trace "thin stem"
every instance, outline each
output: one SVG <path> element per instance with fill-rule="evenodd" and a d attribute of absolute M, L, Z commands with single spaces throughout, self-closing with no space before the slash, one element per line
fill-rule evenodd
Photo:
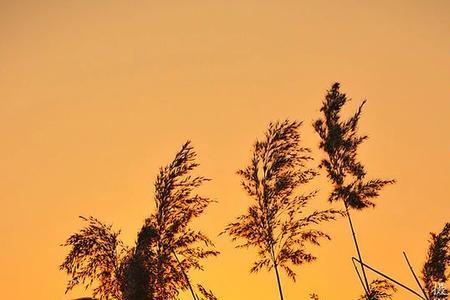
<path fill-rule="evenodd" d="M 263 167 L 263 172 L 264 176 L 260 183 L 258 182 L 263 188 L 263 190 L 262 195 L 258 193 L 258 200 L 260 203 L 260 205 L 265 216 L 264 221 L 265 219 L 265 225 L 268 232 L 268 236 L 272 237 L 272 233 L 270 224 L 268 219 L 267 196 L 265 192 L 266 185 L 264 179 L 266 175 L 266 164 L 264 164 Z M 276 257 L 273 242 L 273 238 L 269 243 L 270 253 L 272 257 L 273 264 L 275 271 L 280 299 L 284 300 L 280 277 L 278 269 L 277 261 Z"/>
<path fill-rule="evenodd" d="M 355 246 L 357 251 L 358 257 L 361 262 L 363 261 L 362 257 L 357 240 L 356 235 L 348 206 L 347 203 L 344 202 L 345 207 L 347 216 L 351 230 Z M 361 267 L 364 280 L 366 288 L 365 289 L 367 299 L 369 299 L 370 291 L 370 286 L 367 279 L 366 273 L 364 268 L 364 264 L 361 264 Z"/>
<path fill-rule="evenodd" d="M 358 269 L 354 260 L 352 260 L 352 262 L 354 266 L 356 272 L 362 286 L 366 293 L 367 295 L 367 292 L 364 282 Z"/>
<path fill-rule="evenodd" d="M 422 286 L 415 273 L 412 267 L 406 254 L 407 253 L 403 251 L 403 254 L 406 261 L 410 270 L 413 275 L 415 280 L 422 292 L 426 299 L 429 300 L 429 298 Z"/>
<path fill-rule="evenodd" d="M 283 300 L 284 300 L 283 293 L 282 289 L 281 282 L 278 270 L 278 267 L 276 263 L 274 263 L 274 267 L 276 275 L 278 287 L 279 292 L 280 296 L 280 299 Z"/>
<path fill-rule="evenodd" d="M 281 300 L 284 300 L 283 292 L 282 290 L 281 281 L 278 269 L 278 265 L 277 262 L 273 245 L 270 245 L 270 247 L 272 258 L 274 268 L 276 276 L 278 288 L 279 293 L 280 297 Z"/>
<path fill-rule="evenodd" d="M 352 260 L 354 260 L 361 264 L 361 266 L 365 266 L 366 267 L 370 270 L 383 277 L 391 281 L 410 292 L 422 299 L 424 300 L 428 300 L 427 299 L 423 297 L 418 293 L 412 289 L 401 283 L 389 276 L 373 268 L 354 257 L 352 257 Z"/>
<path fill-rule="evenodd" d="M 186 280 L 191 293 L 194 300 L 198 300 L 198 298 L 195 293 L 193 289 L 189 279 L 183 268 L 179 259 L 174 250 L 173 253 L 177 261 Z"/>

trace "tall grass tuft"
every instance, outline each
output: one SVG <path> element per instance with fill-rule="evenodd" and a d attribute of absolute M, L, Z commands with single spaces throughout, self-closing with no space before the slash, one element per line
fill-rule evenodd
<path fill-rule="evenodd" d="M 311 160 L 310 149 L 300 146 L 299 122 L 286 120 L 282 122 L 270 123 L 263 139 L 258 141 L 254 144 L 252 157 L 249 165 L 238 172 L 242 179 L 242 186 L 252 201 L 246 213 L 238 217 L 236 221 L 227 225 L 224 232 L 229 234 L 234 241 L 239 240 L 238 247 L 253 247 L 257 249 L 257 259 L 254 263 L 251 272 L 257 272 L 263 269 L 274 271 L 276 278 L 280 299 L 284 299 L 280 275 L 280 269 L 284 270 L 291 280 L 296 280 L 296 274 L 292 266 L 297 266 L 313 261 L 317 258 L 307 248 L 307 244 L 320 245 L 320 239 L 330 239 L 329 235 L 317 228 L 320 223 L 333 220 L 342 212 L 332 209 L 307 213 L 306 209 L 309 203 L 315 196 L 317 192 L 300 193 L 299 188 L 313 179 L 316 175 L 316 171 L 306 166 L 307 162 Z"/>
<path fill-rule="evenodd" d="M 212 201 L 208 197 L 200 196 L 196 191 L 208 179 L 201 176 L 193 176 L 192 172 L 198 166 L 195 153 L 190 142 L 186 142 L 170 164 L 160 169 L 155 184 L 155 197 L 156 211 L 147 218 L 138 234 L 135 246 L 128 249 L 118 238 L 120 231 L 114 231 L 111 225 L 106 225 L 92 217 L 82 218 L 87 224 L 83 229 L 69 237 L 63 245 L 71 248 L 60 268 L 70 276 L 66 293 L 78 285 L 83 285 L 87 288 L 93 287 L 93 296 L 101 300 L 115 299 L 120 300 L 160 300 L 177 299 L 181 290 L 190 290 L 193 300 L 216 300 L 214 294 L 201 285 L 193 286 L 189 278 L 189 272 L 195 269 L 203 269 L 202 262 L 205 258 L 218 255 L 211 240 L 202 232 L 191 228 L 192 221 L 201 215 Z"/>
<path fill-rule="evenodd" d="M 426 260 L 422 269 L 422 277 L 427 295 L 429 299 L 448 299 L 448 291 L 444 286 L 448 279 L 449 278 L 448 269 L 450 269 L 450 223 L 446 223 L 444 227 L 440 233 L 430 233 L 431 237 Z"/>
<path fill-rule="evenodd" d="M 329 179 L 333 185 L 333 190 L 329 198 L 329 202 L 341 201 L 344 205 L 345 209 L 359 261 L 363 262 L 362 256 L 358 242 L 354 225 L 351 216 L 350 210 L 362 210 L 368 207 L 375 207 L 374 199 L 379 196 L 379 193 L 384 186 L 395 183 L 395 180 L 373 179 L 367 179 L 367 173 L 364 166 L 357 158 L 358 148 L 369 136 L 358 134 L 358 126 L 362 111 L 365 101 L 363 101 L 356 112 L 348 120 L 343 120 L 341 116 L 341 111 L 344 106 L 349 100 L 345 93 L 340 93 L 340 83 L 334 83 L 331 88 L 327 93 L 321 107 L 322 117 L 314 122 L 313 125 L 321 140 L 319 147 L 325 152 L 326 156 L 320 163 L 320 167 L 326 170 Z M 368 300 L 369 298 L 371 287 L 368 281 L 364 266 L 365 265 L 361 265 L 363 277 L 363 284 Z"/>

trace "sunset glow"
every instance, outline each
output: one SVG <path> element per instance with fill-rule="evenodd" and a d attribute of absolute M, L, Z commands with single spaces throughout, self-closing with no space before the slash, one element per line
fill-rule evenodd
<path fill-rule="evenodd" d="M 65 295 L 67 276 L 58 269 L 68 251 L 60 245 L 83 225 L 77 216 L 94 216 L 120 230 L 122 239 L 131 246 L 143 222 L 154 210 L 154 182 L 160 167 L 169 163 L 182 144 L 191 139 L 200 164 L 195 173 L 212 178 L 201 187 L 201 192 L 215 201 L 195 223 L 212 239 L 221 255 L 207 259 L 205 270 L 189 274 L 193 281 L 204 282 L 222 300 L 276 300 L 278 295 L 274 274 L 270 272 L 249 273 L 255 254 L 255 249 L 237 249 L 228 235 L 219 235 L 230 222 L 245 212 L 251 200 L 241 187 L 237 171 L 250 164 L 253 142 L 262 137 L 270 121 L 289 119 L 303 121 L 300 129 L 302 146 L 311 148 L 314 161 L 309 165 L 316 168 L 323 156 L 312 122 L 321 116 L 320 107 L 327 91 L 336 80 L 352 100 L 344 109 L 347 118 L 367 99 L 359 126 L 360 132 L 369 136 L 360 149 L 359 157 L 366 165 L 369 178 L 395 178 L 396 183 L 382 189 L 376 208 L 352 213 L 359 241 L 367 263 L 417 289 L 402 253 L 406 251 L 414 268 L 419 272 L 425 260 L 430 232 L 438 232 L 450 218 L 449 155 L 450 1 L 156 1 L 3 1 L 0 5 L 0 198 L 2 206 L 0 224 L 0 287 L 3 299 L 73 299 L 92 295 L 81 287 Z M 362 291 L 351 260 L 355 252 L 347 219 L 341 218 L 322 227 L 333 239 L 311 249 L 318 261 L 298 267 L 296 283 L 281 274 L 286 300 L 307 299 L 314 291 L 323 300 L 357 299 Z M 329 208 L 328 197 L 331 186 L 322 170 L 304 191 L 320 190 L 313 202 L 315 208 Z M 416 299 L 404 291 L 399 291 L 393 299 Z M 192 299 L 185 292 L 181 300 Z"/>

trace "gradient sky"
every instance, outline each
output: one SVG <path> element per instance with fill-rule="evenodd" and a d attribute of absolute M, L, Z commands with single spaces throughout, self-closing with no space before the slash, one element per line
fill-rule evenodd
<path fill-rule="evenodd" d="M 364 256 L 369 263 L 413 286 L 415 286 L 400 253 L 406 249 L 417 271 L 423 263 L 429 231 L 438 231 L 450 218 L 449 155 L 450 1 L 87 1 L 42 1 L 0 1 L 0 206 L 0 289 L 5 299 L 67 299 L 89 294 L 81 289 L 64 296 L 66 276 L 57 269 L 67 251 L 58 245 L 81 226 L 78 215 L 93 215 L 123 230 L 123 239 L 130 244 L 145 217 L 153 211 L 153 183 L 159 166 L 168 163 L 185 139 L 192 139 L 198 153 L 201 173 L 214 179 L 203 191 L 218 201 L 198 223 L 212 238 L 223 254 L 206 263 L 207 272 L 192 274 L 193 281 L 203 281 L 223 300 L 250 299 L 278 299 L 274 277 L 272 273 L 248 274 L 255 252 L 235 249 L 227 237 L 216 237 L 225 225 L 244 210 L 250 201 L 241 189 L 235 172 L 249 161 L 252 142 L 264 131 L 269 121 L 288 117 L 303 120 L 304 145 L 317 150 L 318 140 L 311 127 L 312 120 L 318 117 L 323 96 L 333 81 L 342 81 L 342 89 L 352 97 L 349 112 L 364 98 L 368 99 L 360 129 L 371 136 L 361 149 L 361 159 L 366 163 L 370 175 L 397 179 L 398 183 L 383 190 L 376 209 L 354 215 Z M 318 262 L 298 269 L 298 281 L 294 284 L 282 277 L 287 300 L 304 299 L 314 290 L 325 300 L 355 299 L 361 291 L 349 258 L 355 253 L 346 221 L 341 220 L 326 227 L 335 238 L 314 251 L 320 257 Z M 322 190 L 314 205 L 325 206 L 329 186 L 322 175 L 314 184 Z M 406 294 L 398 294 L 401 299 L 414 299 Z"/>

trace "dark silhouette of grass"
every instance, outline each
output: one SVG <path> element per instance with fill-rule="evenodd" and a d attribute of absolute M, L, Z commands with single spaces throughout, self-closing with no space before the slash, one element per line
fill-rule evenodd
<path fill-rule="evenodd" d="M 334 219 L 343 212 L 331 209 L 320 211 L 315 211 L 309 214 L 304 211 L 310 201 L 315 196 L 316 192 L 301 194 L 297 193 L 298 188 L 307 183 L 316 176 L 316 170 L 306 167 L 306 163 L 312 159 L 309 154 L 311 150 L 300 146 L 299 122 L 286 120 L 282 122 L 271 123 L 262 140 L 258 140 L 254 145 L 252 158 L 249 166 L 237 172 L 242 178 L 242 186 L 253 201 L 246 213 L 238 217 L 236 221 L 228 225 L 225 230 L 233 239 L 242 242 L 236 247 L 255 247 L 258 251 L 258 257 L 250 271 L 257 272 L 263 269 L 274 270 L 276 277 L 280 300 L 284 298 L 279 269 L 283 269 L 290 278 L 295 280 L 296 274 L 291 267 L 314 261 L 316 257 L 305 248 L 307 244 L 319 245 L 320 239 L 330 239 L 329 235 L 318 229 L 316 225 Z"/>
<path fill-rule="evenodd" d="M 391 290 L 393 294 L 397 289 L 391 284 L 393 283 L 401 287 L 406 290 L 422 299 L 425 299 L 418 293 L 409 287 L 395 279 L 391 276 L 387 275 L 384 273 L 353 257 L 352 260 L 356 269 L 356 263 L 366 268 L 380 276 L 386 279 L 381 280 L 377 279 L 371 282 L 371 288 L 373 286 L 382 288 L 382 290 L 387 291 Z M 380 297 L 384 293 L 380 293 L 371 290 L 369 296 L 366 295 L 366 298 L 372 300 L 381 299 L 385 298 L 376 298 L 377 296 Z M 391 289 L 383 288 L 391 286 L 393 287 Z M 359 272 L 357 269 L 358 276 L 360 276 Z"/>
<path fill-rule="evenodd" d="M 375 300 L 392 299 L 393 295 L 396 291 L 396 289 L 394 285 L 386 280 L 376 279 L 371 282 L 369 287 L 370 293 L 368 296 L 368 299 Z M 364 294 L 360 296 L 358 300 L 362 300 L 367 299 L 367 298 L 366 294 Z"/>
<path fill-rule="evenodd" d="M 342 120 L 341 113 L 341 109 L 348 101 L 346 94 L 340 92 L 340 83 L 334 83 L 326 95 L 321 110 L 323 117 L 315 121 L 313 125 L 321 140 L 319 147 L 325 152 L 326 156 L 320 163 L 320 167 L 325 169 L 328 177 L 333 185 L 333 190 L 329 198 L 329 202 L 341 201 L 344 205 L 356 250 L 361 265 L 362 273 L 362 283 L 367 299 L 370 299 L 371 291 L 371 285 L 368 281 L 364 265 L 353 222 L 351 217 L 350 210 L 362 210 L 366 208 L 375 206 L 373 199 L 379 196 L 380 190 L 386 185 L 394 183 L 394 180 L 371 179 L 366 179 L 367 174 L 364 165 L 357 158 L 357 153 L 359 145 L 369 138 L 365 135 L 358 135 L 358 126 L 365 100 L 359 107 L 356 113 L 347 120 Z"/>
<path fill-rule="evenodd" d="M 105 225 L 94 217 L 80 218 L 88 224 L 77 233 L 70 236 L 63 245 L 71 248 L 60 268 L 70 276 L 66 293 L 78 285 L 83 285 L 87 288 L 94 287 L 93 296 L 100 299 L 139 300 L 165 300 L 177 298 L 180 290 L 190 290 L 194 300 L 216 300 L 215 295 L 201 285 L 196 285 L 200 296 L 195 292 L 188 276 L 189 270 L 202 269 L 201 260 L 219 253 L 213 249 L 213 243 L 205 234 L 190 227 L 191 221 L 201 215 L 212 201 L 196 193 L 196 189 L 209 179 L 199 176 L 191 176 L 192 171 L 199 165 L 195 162 L 196 156 L 190 142 L 186 142 L 170 164 L 160 169 L 155 184 L 155 195 L 156 211 L 148 217 L 139 233 L 134 247 L 128 248 L 119 239 L 120 231 L 114 231 L 111 225 Z"/>
<path fill-rule="evenodd" d="M 63 245 L 72 247 L 71 249 L 60 267 L 60 269 L 65 271 L 70 277 L 67 287 L 66 293 L 78 285 L 83 285 L 87 288 L 93 285 L 94 281 L 97 285 L 93 292 L 95 298 L 98 295 L 100 299 L 104 299 L 117 298 L 120 294 L 120 274 L 122 258 L 127 251 L 123 244 L 118 238 L 120 231 L 114 231 L 111 225 L 107 225 L 92 217 L 87 218 L 79 217 L 88 224 L 77 233 L 71 235 Z"/>
<path fill-rule="evenodd" d="M 444 284 L 448 281 L 448 268 L 450 268 L 450 223 L 446 223 L 441 232 L 437 234 L 432 232 L 429 244 L 430 242 L 427 254 L 427 258 L 422 269 L 422 278 L 427 295 L 429 299 L 448 299 L 448 290 L 444 288 Z M 436 284 L 441 284 L 442 289 L 438 294 L 436 290 Z"/>
<path fill-rule="evenodd" d="M 242 179 L 242 186 L 252 201 L 247 211 L 223 230 L 239 243 L 236 247 L 257 248 L 257 258 L 251 269 L 252 273 L 265 269 L 274 272 L 280 299 L 285 300 L 280 271 L 284 270 L 288 277 L 295 281 L 296 277 L 295 267 L 318 259 L 308 248 L 309 244 L 319 246 L 322 240 L 330 240 L 330 236 L 318 228 L 321 223 L 335 220 L 339 215 L 347 217 L 357 255 L 352 261 L 364 291 L 359 300 L 386 300 L 391 298 L 399 286 L 423 300 L 448 299 L 448 290 L 443 286 L 447 281 L 450 262 L 450 223 L 446 224 L 440 233 L 431 233 L 430 243 L 421 278 L 417 276 L 405 252 L 404 258 L 422 294 L 369 265 L 363 260 L 351 214 L 351 210 L 362 210 L 376 205 L 374 201 L 386 185 L 393 184 L 395 180 L 368 179 L 364 165 L 357 159 L 358 147 L 369 137 L 358 134 L 358 126 L 365 100 L 348 120 L 342 120 L 341 110 L 349 100 L 345 94 L 340 92 L 340 83 L 335 83 L 327 93 L 321 109 L 323 116 L 312 124 L 322 140 L 319 146 L 326 154 L 319 167 L 325 169 L 333 187 L 329 202 L 343 202 L 345 211 L 331 209 L 306 212 L 317 192 L 298 193 L 300 189 L 317 175 L 317 171 L 307 166 L 311 160 L 310 149 L 302 147 L 299 129 L 302 122 L 288 121 L 270 123 L 263 139 L 257 140 L 253 147 L 252 158 L 249 165 L 238 172 Z M 189 275 L 191 270 L 202 269 L 202 259 L 218 255 L 211 240 L 203 233 L 190 227 L 193 220 L 202 215 L 212 201 L 196 193 L 197 189 L 209 179 L 191 174 L 198 166 L 195 152 L 188 140 L 170 163 L 160 169 L 155 182 L 155 212 L 148 216 L 138 234 L 134 247 L 128 247 L 119 240 L 120 232 L 92 217 L 80 217 L 85 225 L 80 231 L 70 236 L 63 245 L 71 249 L 59 268 L 69 275 L 66 293 L 78 285 L 93 289 L 93 298 L 79 298 L 74 300 L 163 300 L 178 299 L 180 291 L 189 291 L 193 300 L 218 300 L 212 292 L 199 284 L 193 285 Z M 375 273 L 383 278 L 369 282 L 366 271 Z M 309 295 L 311 300 L 319 300 L 319 296 L 314 293 Z M 435 289 L 438 283 L 440 290 Z"/>

